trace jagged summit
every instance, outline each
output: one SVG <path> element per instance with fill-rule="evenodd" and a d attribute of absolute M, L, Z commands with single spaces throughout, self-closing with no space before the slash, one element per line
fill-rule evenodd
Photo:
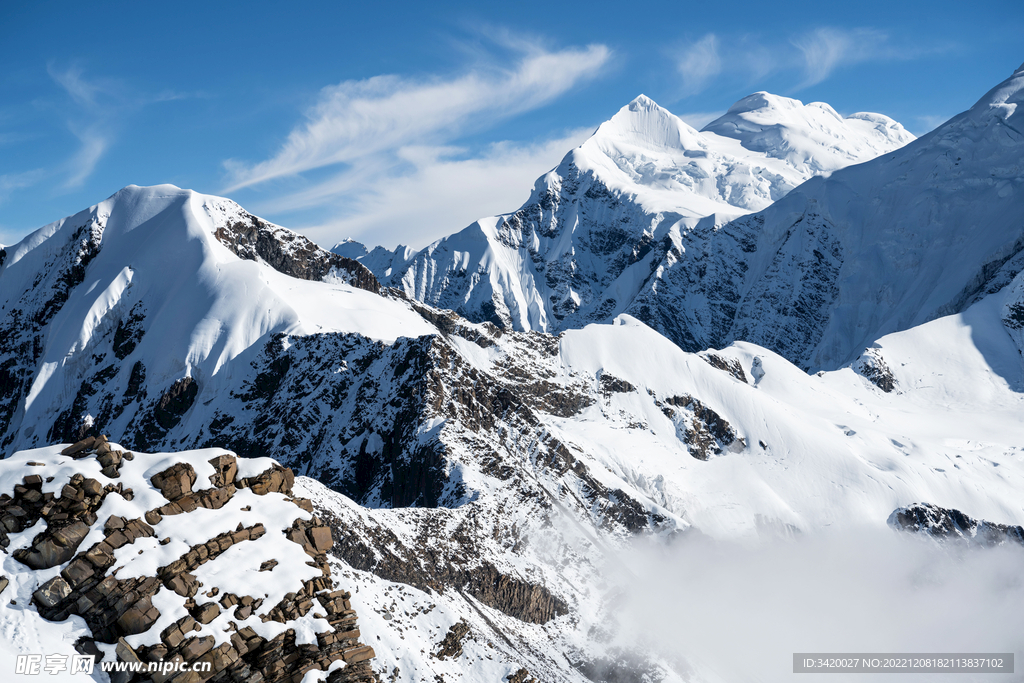
<path fill-rule="evenodd" d="M 1012 280 L 1024 292 L 1019 275 L 1024 269 L 1024 233 L 1021 228 L 1024 137 L 1019 106 L 1024 98 L 1024 73 L 1017 73 L 990 90 L 974 106 L 917 140 L 863 164 L 853 165 L 808 182 L 763 211 L 734 221 L 683 243 L 687 256 L 661 272 L 641 299 L 652 315 L 645 319 L 688 348 L 721 347 L 738 338 L 769 347 L 805 368 L 828 369 L 850 363 L 881 336 L 964 310 L 982 298 L 1005 289 Z M 792 159 L 804 151 L 777 126 L 758 131 L 749 121 L 736 121 L 732 128 Z M 889 124 L 878 115 L 858 115 L 854 121 L 878 129 Z M 1010 333 L 1020 345 L 1024 337 L 1014 328 Z M 1024 294 L 1013 295 L 1009 306 L 1024 300 Z M 1009 340 L 1002 331 L 995 339 Z"/>
<path fill-rule="evenodd" d="M 648 97 L 642 94 L 621 109 L 609 120 L 601 125 L 590 139 L 581 146 L 581 152 L 596 147 L 605 153 L 630 153 L 639 150 L 652 150 L 705 149 L 706 145 L 697 131 L 683 121 Z"/>

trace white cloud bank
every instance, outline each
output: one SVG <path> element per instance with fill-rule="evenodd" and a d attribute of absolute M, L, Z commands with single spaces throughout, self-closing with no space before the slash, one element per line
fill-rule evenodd
<path fill-rule="evenodd" d="M 378 243 L 390 247 L 400 244 L 420 248 L 441 237 L 448 235 L 485 216 L 517 209 L 527 198 L 536 178 L 559 162 L 566 152 L 584 142 L 593 132 L 592 128 L 574 130 L 552 139 L 525 145 L 503 142 L 494 144 L 481 154 L 468 158 L 457 158 L 463 150 L 450 147 L 403 147 L 397 154 L 412 166 L 412 170 L 397 176 L 382 174 L 353 186 L 351 174 L 341 174 L 333 180 L 339 185 L 335 194 L 330 181 L 319 185 L 308 193 L 300 192 L 285 198 L 276 205 L 285 210 L 294 209 L 338 195 L 346 196 L 343 216 L 337 219 L 302 231 L 312 239 L 328 247 L 346 237 L 357 239 L 372 247 Z"/>
<path fill-rule="evenodd" d="M 864 653 L 910 653 L 1020 652 L 1024 642 L 1024 584 L 1020 570 L 1024 549 L 1012 544 L 997 549 L 941 547 L 932 541 L 880 528 L 811 533 L 795 539 L 767 541 L 754 546 L 701 539 L 687 540 L 668 550 L 638 547 L 620 559 L 632 572 L 623 582 L 609 631 L 625 635 L 615 644 L 627 652 L 638 647 L 659 653 L 680 672 L 692 671 L 696 680 L 780 682 L 820 679 L 792 674 L 792 654 L 801 652 Z M 910 681 L 914 676 L 876 674 L 837 676 L 835 680 Z M 928 674 L 920 679 L 932 682 L 978 680 L 962 674 Z M 605 574 L 615 575 L 614 566 Z"/>

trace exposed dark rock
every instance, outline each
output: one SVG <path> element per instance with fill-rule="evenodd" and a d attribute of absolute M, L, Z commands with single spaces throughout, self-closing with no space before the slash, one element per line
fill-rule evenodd
<path fill-rule="evenodd" d="M 146 373 L 144 365 L 141 360 L 133 364 L 130 376 L 125 393 L 125 398 L 134 398 L 139 395 L 139 392 L 145 381 Z"/>
<path fill-rule="evenodd" d="M 144 308 L 140 302 L 132 308 L 130 313 L 119 321 L 113 337 L 113 351 L 118 360 L 123 360 L 132 353 L 145 334 L 145 329 L 143 324 L 145 317 Z"/>
<path fill-rule="evenodd" d="M 51 608 L 57 605 L 67 597 L 71 593 L 71 589 L 67 582 L 62 578 L 58 576 L 53 578 L 46 582 L 35 591 L 33 595 L 33 599 L 40 607 L 47 608 Z"/>
<path fill-rule="evenodd" d="M 372 526 L 357 531 L 335 519 L 327 518 L 337 538 L 332 553 L 356 569 L 372 572 L 385 580 L 408 584 L 428 592 L 464 591 L 482 603 L 522 621 L 541 624 L 568 612 L 568 605 L 542 585 L 531 583 L 500 570 L 489 561 L 481 559 L 474 537 L 457 533 L 449 536 L 452 547 L 438 546 L 433 532 L 427 527 L 422 530 L 423 544 L 414 548 L 405 546 L 394 533 L 384 527 Z M 361 533 L 373 538 L 373 547 L 367 547 Z M 427 537 L 434 537 L 435 543 L 427 543 Z"/>
<path fill-rule="evenodd" d="M 175 501 L 187 494 L 192 492 L 192 487 L 196 480 L 196 474 L 194 468 L 188 463 L 182 462 L 176 464 L 165 470 L 154 475 L 151 479 L 153 486 L 161 491 L 165 498 L 171 501 Z"/>
<path fill-rule="evenodd" d="M 664 679 L 663 672 L 656 666 L 639 656 L 629 653 L 617 653 L 616 656 L 599 658 L 592 660 L 573 663 L 574 668 L 595 683 L 656 683 Z"/>
<path fill-rule="evenodd" d="M 92 634 L 74 645 L 80 653 L 98 654 L 97 642 L 116 644 L 116 656 L 119 661 L 142 662 L 179 658 L 189 662 L 210 662 L 212 680 L 263 683 L 298 680 L 310 669 L 326 669 L 334 660 L 345 660 L 346 666 L 329 677 L 335 683 L 372 683 L 378 680 L 370 667 L 374 649 L 359 642 L 360 634 L 348 592 L 335 590 L 323 551 L 330 538 L 330 529 L 317 519 L 297 518 L 287 537 L 299 544 L 321 575 L 303 582 L 301 590 L 287 594 L 283 602 L 259 613 L 265 618 L 286 623 L 307 614 L 317 600 L 332 629 L 318 634 L 316 646 L 296 645 L 294 629 L 268 641 L 249 628 L 234 631 L 229 641 L 215 648 L 212 636 L 191 635 L 226 609 L 237 608 L 236 618 L 243 620 L 262 607 L 262 600 L 248 596 L 222 595 L 217 601 L 193 600 L 185 602 L 192 614 L 162 630 L 158 644 L 135 650 L 123 638 L 152 628 L 160 616 L 151 599 L 163 585 L 182 596 L 196 598 L 198 585 L 192 571 L 237 544 L 260 538 L 267 532 L 261 523 L 217 535 L 157 571 L 159 575 L 122 579 L 107 573 L 114 563 L 114 551 L 156 534 L 154 529 L 142 520 L 111 516 L 102 522 L 105 539 L 77 553 L 77 547 L 90 530 L 101 524 L 93 511 L 112 490 L 131 500 L 131 492 L 117 484 L 97 489 L 98 481 L 76 474 L 67 481 L 59 498 L 40 492 L 42 477 L 29 474 L 11 495 L 0 495 L 0 520 L 9 530 L 46 516 L 48 529 L 37 537 L 28 553 L 38 555 L 40 546 L 49 544 L 70 550 L 67 568 L 34 591 L 33 599 L 42 618 L 61 622 L 74 613 L 82 617 Z M 256 476 L 239 479 L 222 487 L 187 493 L 196 479 L 190 465 L 178 463 L 153 476 L 154 484 L 175 500 L 160 508 L 166 514 L 184 514 L 199 507 L 217 507 L 225 504 L 218 496 L 232 497 L 238 486 L 251 487 L 254 493 L 276 491 L 289 494 L 294 475 L 278 465 Z M 110 453 L 106 439 L 91 437 L 64 450 L 73 457 L 97 457 Z M 217 470 L 217 484 L 233 478 L 238 469 L 232 456 L 221 456 L 210 461 Z M 145 678 L 128 673 L 117 680 L 140 683 Z M 310 504 L 296 500 L 296 504 L 306 510 Z"/>
<path fill-rule="evenodd" d="M 738 437 L 729 423 L 716 412 L 691 395 L 667 397 L 663 403 L 690 411 L 692 417 L 684 421 L 683 439 L 693 457 L 700 460 L 708 460 L 711 456 L 720 454 L 723 447 L 729 446 L 738 441 Z M 662 408 L 670 418 L 676 414 L 671 409 Z"/>
<path fill-rule="evenodd" d="M 747 383 L 747 379 L 742 366 L 738 359 L 729 359 L 709 351 L 699 354 L 700 357 L 711 365 L 730 374 L 743 383 Z"/>
<path fill-rule="evenodd" d="M 270 224 L 250 214 L 245 214 L 241 220 L 218 228 L 214 233 L 218 240 L 239 257 L 248 260 L 261 260 L 280 272 L 296 278 L 308 280 L 323 280 L 333 271 L 348 284 L 375 293 L 380 293 L 380 284 L 371 272 L 358 261 L 326 251 L 303 236 L 286 229 Z"/>
<path fill-rule="evenodd" d="M 897 383 L 892 371 L 886 363 L 879 349 L 869 347 L 853 365 L 854 371 L 868 380 L 884 392 L 890 393 L 896 389 Z"/>
<path fill-rule="evenodd" d="M 531 676 L 526 668 L 520 668 L 515 672 L 506 677 L 507 683 L 538 683 L 537 679 L 536 679 Z"/>
<path fill-rule="evenodd" d="M 607 399 L 613 393 L 629 393 L 637 390 L 632 384 L 603 371 L 600 374 L 600 389 Z"/>
<path fill-rule="evenodd" d="M 461 620 L 451 626 L 443 640 L 439 644 L 439 648 L 435 656 L 439 659 L 444 660 L 448 658 L 455 659 L 462 655 L 463 649 L 462 641 L 470 631 L 469 624 Z"/>
<path fill-rule="evenodd" d="M 902 531 L 927 535 L 942 541 L 989 547 L 1012 543 L 1024 545 L 1024 527 L 1007 525 L 974 519 L 956 509 L 944 508 L 928 503 L 918 503 L 896 509 L 890 516 L 887 521 L 890 526 Z"/>
<path fill-rule="evenodd" d="M 10 430 L 12 417 L 31 386 L 39 360 L 45 346 L 45 328 L 67 301 L 72 290 L 84 281 L 87 267 L 99 252 L 104 226 L 98 219 L 92 219 L 72 232 L 63 250 L 54 252 L 52 257 L 41 269 L 31 287 L 0 322 L 0 402 L 0 449 L 6 449 L 17 435 Z"/>
<path fill-rule="evenodd" d="M 180 423 L 181 418 L 193 404 L 198 393 L 199 387 L 197 382 L 191 377 L 185 377 L 176 381 L 170 389 L 162 395 L 154 410 L 154 416 L 156 421 L 163 429 L 168 430 Z"/>

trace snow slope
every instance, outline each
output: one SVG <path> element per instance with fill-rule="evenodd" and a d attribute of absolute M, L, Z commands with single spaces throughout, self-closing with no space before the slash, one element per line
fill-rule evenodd
<path fill-rule="evenodd" d="M 914 138 L 899 124 L 880 114 L 855 114 L 845 119 L 824 103 L 807 104 L 766 93 L 754 93 L 699 132 L 645 96 L 638 97 L 601 126 L 583 145 L 567 154 L 559 166 L 538 180 L 531 197 L 516 213 L 486 218 L 414 255 L 400 247 L 393 255 L 379 248 L 357 257 L 383 281 L 401 287 L 408 295 L 432 305 L 453 309 L 474 321 L 489 320 L 517 330 L 557 331 L 609 319 L 626 308 L 664 254 L 667 236 L 688 230 L 703 216 L 733 217 L 764 208 L 806 180 L 900 147 Z M 337 253 L 358 253 L 362 246 L 344 242 Z"/>

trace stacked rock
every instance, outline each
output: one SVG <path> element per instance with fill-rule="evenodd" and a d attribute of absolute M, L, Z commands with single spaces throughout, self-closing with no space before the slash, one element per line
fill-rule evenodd
<path fill-rule="evenodd" d="M 331 529 L 314 515 L 311 501 L 292 496 L 293 472 L 274 463 L 255 475 L 239 478 L 236 457 L 224 452 L 205 463 L 190 454 L 149 477 L 146 494 L 140 499 L 120 482 L 102 482 L 125 475 L 136 488 L 140 477 L 159 456 L 133 455 L 99 437 L 87 439 L 66 448 L 48 464 L 25 462 L 20 466 L 67 472 L 68 461 L 96 457 L 100 471 L 95 478 L 73 473 L 57 494 L 53 490 L 62 483 L 36 474 L 26 475 L 11 493 L 0 493 L 0 546 L 8 547 L 10 536 L 45 520 L 46 526 L 26 547 L 13 550 L 14 559 L 35 570 L 65 565 L 59 574 L 34 591 L 33 601 L 41 617 L 61 621 L 72 615 L 83 617 L 93 636 L 75 645 L 82 653 L 101 654 L 97 643 L 117 644 L 115 656 L 124 661 L 157 662 L 208 663 L 209 667 L 177 667 L 175 671 L 118 674 L 123 681 L 194 683 L 205 680 L 256 683 L 302 680 L 309 671 L 321 671 L 320 679 L 335 683 L 377 681 L 371 667 L 374 650 L 362 643 L 349 593 L 335 589 L 325 554 L 333 545 Z M 124 567 L 136 557 L 180 541 L 167 521 L 202 509 L 220 510 L 244 490 L 244 498 L 272 496 L 294 512 L 253 522 L 216 534 L 158 567 L 153 575 L 135 575 Z M 295 588 L 275 604 L 266 604 L 265 595 L 243 595 L 204 587 L 197 573 L 231 548 L 262 539 L 269 532 L 296 544 L 299 556 L 262 557 L 254 566 L 238 566 L 235 572 L 276 570 L 275 579 L 294 582 Z M 154 507 L 138 509 L 136 518 L 103 513 L 104 502 L 111 494 L 122 497 L 119 510 L 138 508 L 141 501 L 166 501 Z M 211 487 L 193 491 L 202 470 Z M 301 575 L 285 573 L 278 564 L 303 567 Z M 260 504 L 241 507 L 244 515 L 258 515 Z M 202 632 L 206 625 L 220 633 L 220 637 Z M 310 624 L 314 626 L 315 642 L 309 640 Z M 170 617 L 185 614 L 169 623 L 161 609 Z M 136 497 L 136 507 L 122 505 Z M 288 626 L 302 619 L 302 629 Z M 123 467 L 135 459 L 130 472 Z"/>

